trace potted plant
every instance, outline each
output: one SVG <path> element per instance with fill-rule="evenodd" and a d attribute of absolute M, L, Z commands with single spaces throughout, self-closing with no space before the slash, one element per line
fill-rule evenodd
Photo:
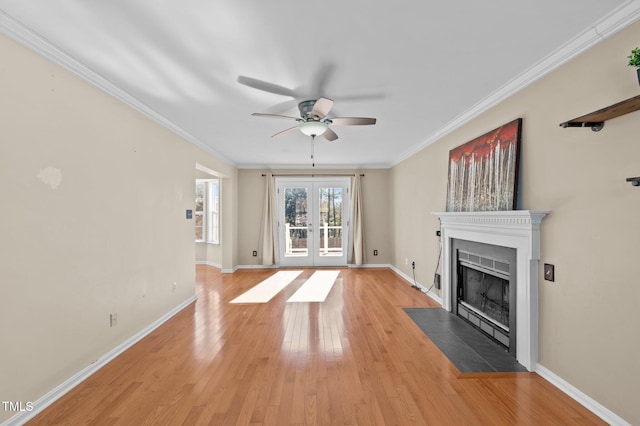
<path fill-rule="evenodd" d="M 628 65 L 631 66 L 636 67 L 637 69 L 639 84 L 640 82 L 640 48 L 637 47 L 631 51 L 631 55 L 629 56 L 628 57 L 629 61 Z"/>

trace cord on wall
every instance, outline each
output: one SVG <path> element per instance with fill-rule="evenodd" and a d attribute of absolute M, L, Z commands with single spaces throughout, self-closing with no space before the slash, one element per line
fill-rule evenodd
<path fill-rule="evenodd" d="M 415 261 L 412 261 L 412 267 L 413 277 L 413 281 L 412 288 L 419 289 L 419 288 L 416 281 L 415 272 Z"/>
<path fill-rule="evenodd" d="M 430 291 L 433 287 L 433 285 L 430 287 L 425 291 L 424 292 L 423 288 L 417 285 L 415 274 L 415 261 L 413 261 L 412 264 L 413 277 L 413 281 L 412 288 L 414 288 L 423 292 L 426 294 L 430 292 Z"/>
<path fill-rule="evenodd" d="M 434 275 L 434 280 L 432 284 L 424 293 L 427 294 L 432 290 L 435 285 L 436 289 L 440 289 L 440 274 L 437 272 L 440 265 L 442 254 L 442 249 L 441 230 L 437 230 L 436 235 L 440 238 L 439 243 L 439 253 Z M 412 265 L 413 281 L 412 288 L 414 288 L 422 291 L 421 287 L 417 285 L 415 273 L 415 261 L 412 261 L 411 267 Z"/>
<path fill-rule="evenodd" d="M 440 282 L 441 277 L 439 273 L 438 272 L 438 268 L 439 270 L 441 260 L 443 247 L 442 245 L 441 230 L 438 230 L 436 233 L 439 239 L 439 253 L 437 262 L 434 273 L 434 277 L 433 284 L 431 287 L 435 286 L 437 290 L 441 288 L 441 280 Z"/>

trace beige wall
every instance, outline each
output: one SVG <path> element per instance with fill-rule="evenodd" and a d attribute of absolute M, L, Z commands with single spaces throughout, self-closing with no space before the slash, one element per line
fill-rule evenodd
<path fill-rule="evenodd" d="M 392 220 L 395 249 L 394 265 L 409 274 L 404 257 L 415 258 L 428 266 L 425 272 L 419 267 L 419 282 L 429 283 L 432 278 L 437 258 L 438 244 L 434 233 L 440 224 L 431 212 L 444 210 L 447 181 L 447 158 L 450 149 L 518 117 L 523 117 L 521 165 L 522 187 L 522 209 L 550 210 L 551 214 L 541 225 L 541 263 L 555 263 L 556 283 L 540 280 L 539 363 L 632 424 L 640 424 L 637 387 L 640 376 L 638 326 L 640 322 L 640 279 L 636 268 L 640 238 L 638 215 L 640 211 L 640 188 L 633 187 L 624 179 L 640 175 L 640 111 L 607 122 L 604 129 L 597 133 L 587 129 L 562 129 L 559 123 L 636 95 L 640 92 L 635 69 L 626 66 L 626 55 L 640 43 L 640 22 L 631 27 L 603 42 L 392 169 L 390 191 L 393 196 Z"/>
<path fill-rule="evenodd" d="M 239 169 L 238 174 L 238 222 L 239 226 L 238 237 L 238 253 L 239 265 L 259 265 L 261 257 L 253 257 L 251 253 L 255 250 L 259 252 L 260 230 L 264 197 L 264 188 L 265 182 L 262 173 L 287 174 L 313 174 L 317 176 L 324 173 L 337 174 L 354 174 L 355 170 L 333 170 L 329 171 L 315 170 L 269 170 Z M 367 253 L 365 259 L 366 264 L 389 264 L 391 260 L 389 217 L 390 208 L 389 204 L 388 181 L 389 170 L 375 170 L 360 170 L 356 172 L 365 174 L 362 180 L 363 209 L 365 213 L 365 241 Z M 378 256 L 373 256 L 373 249 L 378 249 Z"/>
<path fill-rule="evenodd" d="M 64 70 L 0 34 L 0 219 L 0 391 L 2 401 L 34 401 L 195 294 L 195 257 L 193 221 L 185 219 L 185 210 L 194 208 L 194 187 L 196 162 L 224 173 L 229 194 L 224 209 L 226 253 L 224 259 L 230 267 L 235 264 L 236 170 Z M 118 312 L 118 327 L 110 328 L 109 313 Z M 0 409 L 0 422 L 13 415 Z"/>

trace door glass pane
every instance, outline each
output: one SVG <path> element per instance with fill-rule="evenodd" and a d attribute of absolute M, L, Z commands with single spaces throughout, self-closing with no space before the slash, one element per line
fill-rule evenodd
<path fill-rule="evenodd" d="M 343 256 L 343 239 L 342 212 L 343 188 L 339 187 L 321 187 L 319 190 L 319 218 L 318 231 L 320 240 L 319 251 L 320 256 Z"/>
<path fill-rule="evenodd" d="M 308 246 L 307 231 L 308 223 L 307 200 L 307 188 L 285 188 L 285 219 L 284 217 L 285 224 L 284 228 L 285 236 L 285 256 L 308 256 Z"/>

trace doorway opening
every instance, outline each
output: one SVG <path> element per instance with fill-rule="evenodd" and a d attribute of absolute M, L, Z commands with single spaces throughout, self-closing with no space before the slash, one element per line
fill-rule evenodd
<path fill-rule="evenodd" d="M 221 213 L 222 205 L 221 200 L 223 179 L 223 175 L 200 164 L 196 164 L 195 183 L 195 208 L 193 212 L 193 216 L 195 231 L 195 244 L 196 264 L 203 264 L 222 269 L 223 246 Z"/>

